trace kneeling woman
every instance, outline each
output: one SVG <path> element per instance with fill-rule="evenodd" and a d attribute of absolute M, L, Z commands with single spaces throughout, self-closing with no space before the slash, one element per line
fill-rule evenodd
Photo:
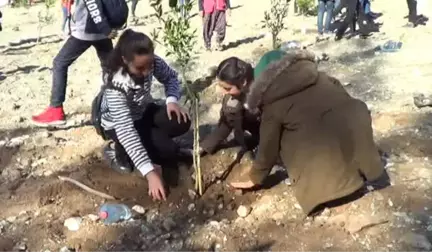
<path fill-rule="evenodd" d="M 280 155 L 292 181 L 296 198 L 306 214 L 310 214 L 315 209 L 322 204 L 351 195 L 364 185 L 365 180 L 374 180 L 380 177 L 384 171 L 377 148 L 374 143 L 371 122 L 371 116 L 365 103 L 350 96 L 337 80 L 318 70 L 313 55 L 306 51 L 298 51 L 285 54 L 279 51 L 271 51 L 260 60 L 267 63 L 250 88 L 246 102 L 248 109 L 261 111 L 260 139 L 258 155 L 247 177 L 240 181 L 230 183 L 235 188 L 251 188 L 262 183 Z M 280 60 L 268 60 L 276 59 L 275 54 L 284 55 Z"/>
<path fill-rule="evenodd" d="M 160 166 L 176 158 L 179 153 L 179 148 L 172 139 L 185 133 L 189 130 L 190 124 L 189 116 L 181 109 L 177 102 L 180 97 L 180 85 L 177 74 L 163 59 L 154 54 L 154 46 L 149 37 L 142 33 L 126 30 L 120 37 L 108 63 L 109 74 L 106 80 L 101 106 L 101 122 L 105 135 L 114 142 L 114 146 L 108 146 L 105 150 L 104 155 L 114 169 L 121 172 L 131 172 L 133 167 L 139 170 L 147 179 L 149 183 L 149 194 L 155 199 L 165 199 L 165 191 L 161 174 Z M 162 106 L 155 104 L 150 94 L 153 76 L 165 86 L 166 100 L 166 105 Z"/>

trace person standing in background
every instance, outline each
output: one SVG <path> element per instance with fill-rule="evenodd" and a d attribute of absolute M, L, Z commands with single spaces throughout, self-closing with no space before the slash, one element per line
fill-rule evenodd
<path fill-rule="evenodd" d="M 412 27 L 416 27 L 419 25 L 425 25 L 425 24 L 428 20 L 429 19 L 422 15 L 417 15 L 417 0 L 407 0 L 408 10 L 409 10 L 408 19 L 409 23 Z"/>
<path fill-rule="evenodd" d="M 71 25 L 71 35 L 66 41 L 53 61 L 53 66 L 52 70 L 53 74 L 50 104 L 43 112 L 32 117 L 32 124 L 43 127 L 64 125 L 66 122 L 63 108 L 63 104 L 65 100 L 69 66 L 74 62 L 86 51 L 91 47 L 95 48 L 103 70 L 105 69 L 107 57 L 113 48 L 113 44 L 111 40 L 116 37 L 116 30 L 112 28 L 105 15 L 104 10 L 107 6 L 102 6 L 102 1 L 91 2 L 83 0 L 77 1 L 72 24 Z M 90 13 L 88 4 L 92 4 L 92 16 Z M 108 6 L 112 8 L 119 8 L 119 6 Z M 127 12 L 123 14 L 127 17 Z M 93 15 L 97 12 L 97 16 Z"/>
<path fill-rule="evenodd" d="M 74 0 L 62 0 L 62 10 L 63 16 L 62 29 L 62 33 L 70 32 L 69 29 L 65 29 L 67 28 L 66 26 L 68 23 L 68 19 L 70 19 L 71 13 L 71 8 L 74 2 Z"/>
<path fill-rule="evenodd" d="M 330 30 L 331 20 L 332 22 L 333 11 L 335 4 L 334 0 L 319 0 L 318 7 L 317 23 L 318 29 L 318 34 L 317 41 L 322 40 L 329 36 L 331 32 Z M 324 21 L 324 13 L 326 13 L 325 24 Z M 323 27 L 323 22 L 324 24 L 324 30 Z"/>
<path fill-rule="evenodd" d="M 132 21 L 136 21 L 137 20 L 135 12 L 136 12 L 136 10 L 137 4 L 139 0 L 131 0 L 131 7 Z"/>
<path fill-rule="evenodd" d="M 226 13 L 230 14 L 231 5 L 230 4 L 230 0 L 198 0 L 200 15 L 203 19 L 203 36 L 206 50 L 211 51 L 211 40 L 214 32 L 218 33 L 217 34 L 216 41 L 217 43 L 216 50 L 219 51 L 223 50 L 223 40 L 225 39 L 227 22 L 226 21 Z"/>

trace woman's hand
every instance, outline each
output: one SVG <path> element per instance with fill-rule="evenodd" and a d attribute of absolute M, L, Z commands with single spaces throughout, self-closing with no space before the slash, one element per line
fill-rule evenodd
<path fill-rule="evenodd" d="M 175 113 L 177 117 L 178 122 L 180 125 L 182 119 L 186 122 L 191 119 L 188 113 L 180 107 L 177 103 L 171 102 L 166 105 L 167 110 L 167 114 L 170 121 L 172 118 L 172 113 Z"/>
<path fill-rule="evenodd" d="M 166 200 L 166 193 L 164 185 L 162 178 L 162 171 L 160 166 L 158 165 L 152 165 L 154 166 L 154 170 L 153 170 L 146 175 L 146 177 L 148 181 L 149 191 L 148 190 L 149 196 L 150 196 L 155 200 Z"/>

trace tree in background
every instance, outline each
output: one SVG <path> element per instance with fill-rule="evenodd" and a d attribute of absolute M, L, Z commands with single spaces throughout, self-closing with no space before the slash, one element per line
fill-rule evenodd
<path fill-rule="evenodd" d="M 191 88 L 191 82 L 187 78 L 196 55 L 195 48 L 197 44 L 197 30 L 191 28 L 191 12 L 193 7 L 194 1 L 188 1 L 181 5 L 170 6 L 173 10 L 163 15 L 162 0 L 151 0 L 151 5 L 155 10 L 157 19 L 162 26 L 154 30 L 151 34 L 153 38 L 156 42 L 165 46 L 167 50 L 167 56 L 172 56 L 179 67 L 182 82 L 187 92 L 187 101 L 190 105 L 193 122 L 193 130 L 194 134 L 193 145 L 193 166 L 196 174 L 195 183 L 195 188 L 200 195 L 202 195 L 202 176 L 200 166 L 199 126 L 199 94 Z"/>
<path fill-rule="evenodd" d="M 268 28 L 272 35 L 272 43 L 273 49 L 278 49 L 280 44 L 279 35 L 285 28 L 286 30 L 285 24 L 285 20 L 288 15 L 289 4 L 289 0 L 271 0 L 271 8 L 269 11 L 265 11 L 264 16 L 263 24 L 263 28 Z"/>

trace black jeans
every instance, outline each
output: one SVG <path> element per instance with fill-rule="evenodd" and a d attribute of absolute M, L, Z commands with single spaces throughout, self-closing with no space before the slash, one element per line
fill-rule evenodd
<path fill-rule="evenodd" d="M 408 7 L 409 11 L 409 15 L 408 16 L 409 22 L 415 22 L 417 18 L 417 1 L 415 0 L 407 0 Z"/>
<path fill-rule="evenodd" d="M 67 81 L 68 69 L 70 65 L 86 51 L 86 50 L 92 46 L 95 48 L 103 70 L 106 68 L 104 62 L 106 61 L 109 54 L 112 51 L 113 47 L 112 41 L 110 39 L 106 39 L 94 41 L 86 41 L 75 38 L 72 36 L 70 36 L 61 49 L 53 61 L 53 80 L 50 105 L 56 107 L 61 106 L 65 100 Z"/>
<path fill-rule="evenodd" d="M 135 17 L 135 13 L 137 5 L 137 4 L 139 0 L 131 0 L 131 13 L 133 17 Z"/>
<path fill-rule="evenodd" d="M 343 36 L 343 35 L 350 25 L 355 28 L 358 0 L 348 0 L 340 2 L 342 6 L 339 7 L 345 7 L 347 8 L 346 15 L 344 19 L 336 33 L 337 36 Z"/>
<path fill-rule="evenodd" d="M 160 165 L 170 164 L 175 161 L 179 153 L 179 146 L 171 139 L 180 136 L 184 134 L 190 129 L 191 121 L 184 122 L 183 119 L 179 125 L 175 114 L 172 115 L 172 119 L 170 121 L 166 112 L 166 106 L 161 106 L 154 104 L 149 104 L 142 118 L 134 122 L 135 128 L 140 136 L 143 145 L 153 163 Z M 121 145 L 114 130 L 109 130 L 104 133 L 117 144 L 115 144 L 116 157 L 118 161 L 124 164 L 132 164 L 132 162 L 124 149 Z"/>

